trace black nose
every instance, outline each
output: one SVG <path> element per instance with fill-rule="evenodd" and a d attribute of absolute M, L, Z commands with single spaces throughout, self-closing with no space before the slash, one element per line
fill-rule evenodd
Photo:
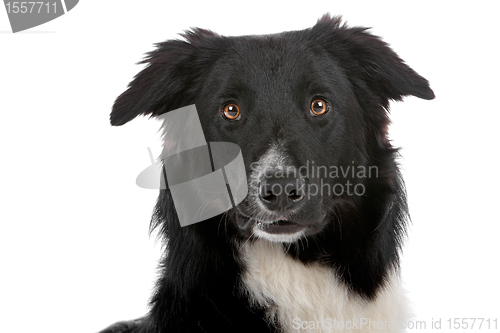
<path fill-rule="evenodd" d="M 259 197 L 261 201 L 269 210 L 280 211 L 290 210 L 298 207 L 301 203 L 304 197 L 304 189 L 305 181 L 301 178 L 284 178 L 272 177 L 268 178 L 266 177 L 259 183 Z"/>

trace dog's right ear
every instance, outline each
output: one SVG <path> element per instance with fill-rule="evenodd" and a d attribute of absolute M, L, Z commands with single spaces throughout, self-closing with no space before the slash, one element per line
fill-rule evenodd
<path fill-rule="evenodd" d="M 120 95 L 114 103 L 110 117 L 111 124 L 115 126 L 122 125 L 140 115 L 158 116 L 166 112 L 194 103 L 200 75 L 206 70 L 205 65 L 208 57 L 200 57 L 201 49 L 215 39 L 221 39 L 218 35 L 208 30 L 196 28 L 181 35 L 187 40 L 171 40 L 156 44 L 156 50 L 149 52 L 144 60 L 139 64 L 147 64 L 147 67 L 137 74 L 129 85 L 127 90 Z"/>
<path fill-rule="evenodd" d="M 352 78 L 359 78 L 380 98 L 387 109 L 389 99 L 402 101 L 402 97 L 412 95 L 420 98 L 429 100 L 435 97 L 434 93 L 430 87 L 428 81 L 413 70 L 384 42 L 378 37 L 369 33 L 367 28 L 356 27 L 350 28 L 341 22 L 341 17 L 332 17 L 326 13 L 311 30 L 315 35 L 319 43 L 324 45 L 324 49 L 335 57 L 341 59 Z"/>

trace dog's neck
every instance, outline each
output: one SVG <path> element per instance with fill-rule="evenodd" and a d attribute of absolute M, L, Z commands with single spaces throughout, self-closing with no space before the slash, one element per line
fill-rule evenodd
<path fill-rule="evenodd" d="M 286 254 L 282 244 L 274 243 L 264 240 L 257 240 L 253 242 L 246 242 L 241 248 L 241 256 L 244 266 L 244 271 L 242 279 L 244 291 L 249 295 L 253 306 L 266 308 L 269 322 L 278 322 L 284 332 L 344 332 L 341 327 L 347 332 L 381 331 L 388 332 L 397 332 L 406 315 L 405 301 L 397 273 L 391 274 L 388 282 L 374 300 L 368 300 L 349 290 L 348 286 L 337 278 L 333 268 L 322 265 L 318 263 L 306 264 Z"/>

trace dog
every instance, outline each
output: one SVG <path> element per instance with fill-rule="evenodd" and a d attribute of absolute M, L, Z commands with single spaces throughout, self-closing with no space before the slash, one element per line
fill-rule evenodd
<path fill-rule="evenodd" d="M 347 26 L 340 18 L 325 14 L 312 28 L 269 35 L 225 37 L 208 30 L 195 28 L 182 34 L 183 39 L 164 41 L 141 62 L 147 65 L 115 101 L 110 118 L 112 126 L 120 126 L 140 115 L 157 117 L 175 109 L 195 104 L 207 142 L 230 142 L 240 146 L 247 176 L 248 196 L 224 214 L 181 228 L 169 188 L 161 189 L 151 223 L 165 241 L 165 252 L 160 263 L 160 275 L 150 303 L 150 312 L 144 317 L 133 321 L 117 322 L 102 333 L 133 332 L 364 332 L 371 331 L 398 332 L 407 315 L 406 301 L 400 282 L 399 259 L 409 217 L 404 185 L 397 163 L 398 151 L 388 140 L 389 103 L 410 95 L 429 100 L 435 98 L 428 82 L 402 61 L 388 45 L 365 28 Z"/>

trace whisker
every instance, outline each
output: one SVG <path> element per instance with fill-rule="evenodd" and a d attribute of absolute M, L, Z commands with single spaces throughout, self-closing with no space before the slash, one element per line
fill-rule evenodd
<path fill-rule="evenodd" d="M 254 235 L 254 231 L 255 232 L 252 228 L 252 232 L 251 234 L 247 239 L 241 246 L 239 249 L 240 252 L 246 244 Z"/>
<path fill-rule="evenodd" d="M 338 209 L 337 205 L 334 205 L 332 212 L 333 213 L 336 220 L 339 225 L 340 239 L 341 242 L 342 240 L 342 223 L 341 225 L 342 218 L 340 209 Z M 339 213 L 339 215 L 337 215 L 335 211 L 337 209 Z"/>

